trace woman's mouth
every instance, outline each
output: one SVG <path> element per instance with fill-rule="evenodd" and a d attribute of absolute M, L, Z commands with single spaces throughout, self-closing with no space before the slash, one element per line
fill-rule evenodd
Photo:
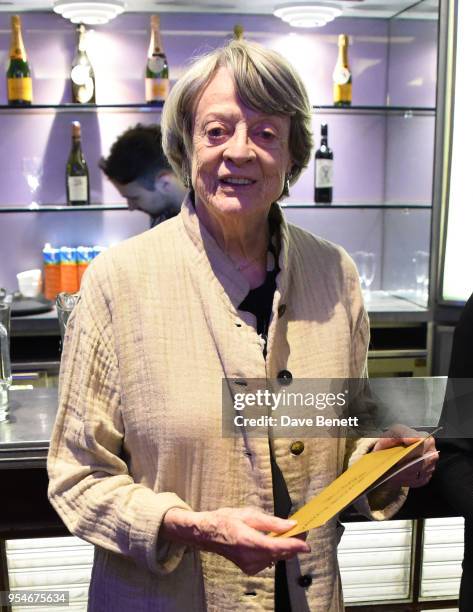
<path fill-rule="evenodd" d="M 254 184 L 256 181 L 252 179 L 247 178 L 233 177 L 223 177 L 225 178 L 220 178 L 219 181 L 225 185 L 236 186 L 245 186 Z"/>

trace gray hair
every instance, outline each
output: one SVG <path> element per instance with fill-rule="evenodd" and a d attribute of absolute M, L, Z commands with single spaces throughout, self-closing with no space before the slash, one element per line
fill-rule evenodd
<path fill-rule="evenodd" d="M 304 168 L 308 165 L 312 148 L 311 109 L 306 90 L 301 79 L 289 62 L 278 53 L 260 45 L 243 40 L 232 40 L 227 44 L 197 59 L 183 76 L 174 85 L 164 106 L 161 123 L 163 149 L 174 171 L 183 182 L 189 187 L 192 146 L 192 138 L 195 108 L 202 93 L 219 68 L 227 67 L 233 75 L 237 94 L 245 106 L 264 113 L 290 117 L 289 151 L 293 164 L 288 180 L 290 185 L 295 183 Z M 286 186 L 282 195 L 287 195 Z"/>

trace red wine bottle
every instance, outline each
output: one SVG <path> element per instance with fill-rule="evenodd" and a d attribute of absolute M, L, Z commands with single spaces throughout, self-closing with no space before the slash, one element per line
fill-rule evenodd
<path fill-rule="evenodd" d="M 328 128 L 327 124 L 321 124 L 321 143 L 315 154 L 315 203 L 328 204 L 332 203 L 333 189 L 333 152 L 328 146 Z"/>

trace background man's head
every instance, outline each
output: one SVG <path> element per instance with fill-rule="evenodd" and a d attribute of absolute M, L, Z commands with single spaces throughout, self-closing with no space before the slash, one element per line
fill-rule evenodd
<path fill-rule="evenodd" d="M 159 125 L 146 125 L 138 124 L 122 134 L 111 147 L 109 157 L 100 159 L 99 166 L 126 200 L 131 210 L 139 209 L 153 216 L 161 215 L 169 209 L 179 209 L 185 193 L 185 188 L 173 172 L 163 152 L 161 144 L 161 129 Z"/>

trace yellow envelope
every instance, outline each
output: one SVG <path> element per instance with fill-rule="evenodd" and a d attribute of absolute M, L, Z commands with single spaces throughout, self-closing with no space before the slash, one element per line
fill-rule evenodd
<path fill-rule="evenodd" d="M 289 518 L 298 521 L 296 525 L 288 531 L 282 534 L 276 534 L 272 531 L 269 535 L 276 537 L 290 537 L 321 526 L 360 496 L 374 483 L 390 469 L 431 436 L 427 436 L 406 447 L 398 446 L 366 454 L 342 474 L 320 493 L 313 498 Z"/>

